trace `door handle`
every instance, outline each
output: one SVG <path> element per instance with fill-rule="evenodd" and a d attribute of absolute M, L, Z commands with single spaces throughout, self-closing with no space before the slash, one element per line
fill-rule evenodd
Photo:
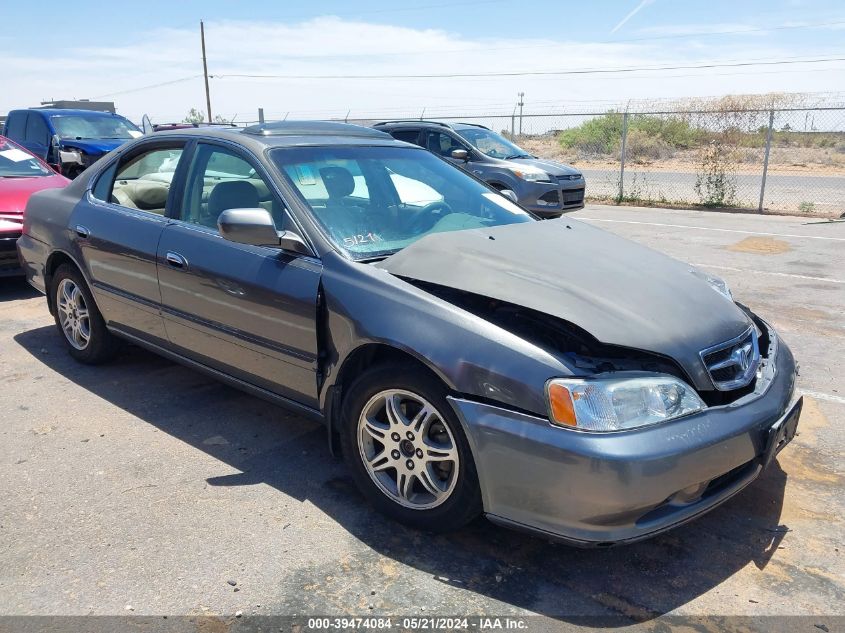
<path fill-rule="evenodd" d="M 75 230 L 78 237 L 82 239 L 87 239 L 90 235 L 90 231 L 87 227 L 80 225 L 76 225 Z"/>
<path fill-rule="evenodd" d="M 165 258 L 168 264 L 169 265 L 174 268 L 183 269 L 187 268 L 187 262 L 184 257 L 174 252 L 167 252 Z"/>

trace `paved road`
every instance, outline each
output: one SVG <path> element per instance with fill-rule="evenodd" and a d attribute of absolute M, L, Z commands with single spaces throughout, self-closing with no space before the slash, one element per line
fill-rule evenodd
<path fill-rule="evenodd" d="M 845 468 L 845 367 L 845 224 L 807 226 L 797 219 L 591 206 L 577 216 L 725 276 L 739 297 L 779 327 L 801 362 L 800 388 L 808 394 L 800 435 L 762 479 L 725 505 L 698 521 L 647 542 L 611 550 L 575 550 L 495 527 L 482 520 L 454 535 L 433 537 L 401 527 L 376 515 L 354 490 L 342 466 L 329 457 L 323 432 L 314 424 L 133 347 L 112 364 L 101 368 L 82 367 L 67 358 L 42 299 L 20 282 L 0 280 L 0 558 L 0 614 L 212 614 L 257 613 L 540 614 L 553 622 L 572 623 L 579 615 L 620 616 L 654 626 L 664 614 L 813 614 L 808 630 L 826 614 L 845 614 L 843 531 Z"/>
<path fill-rule="evenodd" d="M 839 214 L 845 213 L 845 174 L 834 176 L 810 176 L 799 174 L 768 174 L 764 207 L 774 210 L 799 212 L 803 203 L 806 209 L 812 208 L 814 213 Z M 626 166 L 625 187 L 626 195 L 648 200 L 687 203 L 697 203 L 700 199 L 695 190 L 696 174 L 688 172 L 646 171 L 638 170 L 635 165 Z M 587 179 L 588 195 L 614 197 L 618 192 L 618 171 L 593 170 L 585 169 L 584 173 Z M 740 174 L 735 176 L 736 194 L 737 203 L 749 208 L 758 208 L 761 182 L 761 175 Z"/>

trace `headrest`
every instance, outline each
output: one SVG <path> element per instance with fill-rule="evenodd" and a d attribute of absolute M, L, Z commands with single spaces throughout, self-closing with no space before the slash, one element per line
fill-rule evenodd
<path fill-rule="evenodd" d="M 355 182 L 351 173 L 345 168 L 334 166 L 321 168 L 319 171 L 326 189 L 330 198 L 342 198 L 351 195 L 355 188 Z"/>
<path fill-rule="evenodd" d="M 257 208 L 259 204 L 259 198 L 257 190 L 251 183 L 243 181 L 227 181 L 216 184 L 208 197 L 208 214 L 216 217 L 225 210 L 237 208 Z"/>

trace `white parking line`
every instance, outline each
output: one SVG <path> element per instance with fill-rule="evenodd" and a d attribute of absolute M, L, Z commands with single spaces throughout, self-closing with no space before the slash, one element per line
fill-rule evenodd
<path fill-rule="evenodd" d="M 817 400 L 823 400 L 840 404 L 845 404 L 845 397 L 836 396 L 834 395 L 810 391 L 803 390 L 799 389 L 802 394 Z"/>
<path fill-rule="evenodd" d="M 827 282 L 837 284 L 845 284 L 845 280 L 795 274 L 768 271 L 764 271 L 717 265 L 702 263 L 691 263 L 693 266 L 707 268 L 737 272 L 766 275 L 783 277 L 814 281 Z"/>
<path fill-rule="evenodd" d="M 781 237 L 801 238 L 845 242 L 845 237 L 816 236 L 810 235 L 787 234 L 767 232 L 732 229 L 671 224 L 665 223 L 658 223 L 612 219 L 603 219 L 586 216 L 579 216 L 579 219 L 590 222 L 601 222 L 618 223 L 688 229 L 742 234 Z"/>

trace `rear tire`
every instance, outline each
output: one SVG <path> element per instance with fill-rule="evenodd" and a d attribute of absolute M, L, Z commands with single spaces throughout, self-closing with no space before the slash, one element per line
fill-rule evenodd
<path fill-rule="evenodd" d="M 419 369 L 390 365 L 369 369 L 352 384 L 343 400 L 343 425 L 341 431 L 341 442 L 344 458 L 359 489 L 380 512 L 398 521 L 416 528 L 434 532 L 448 532 L 462 527 L 481 514 L 482 504 L 477 475 L 470 449 L 460 424 L 446 398 L 447 390 L 436 378 Z"/>
<path fill-rule="evenodd" d="M 51 291 L 55 313 L 56 325 L 66 344 L 70 355 L 78 361 L 87 364 L 100 364 L 113 358 L 119 347 L 119 342 L 108 330 L 95 302 L 88 286 L 79 270 L 70 264 L 62 264 L 53 275 Z"/>

